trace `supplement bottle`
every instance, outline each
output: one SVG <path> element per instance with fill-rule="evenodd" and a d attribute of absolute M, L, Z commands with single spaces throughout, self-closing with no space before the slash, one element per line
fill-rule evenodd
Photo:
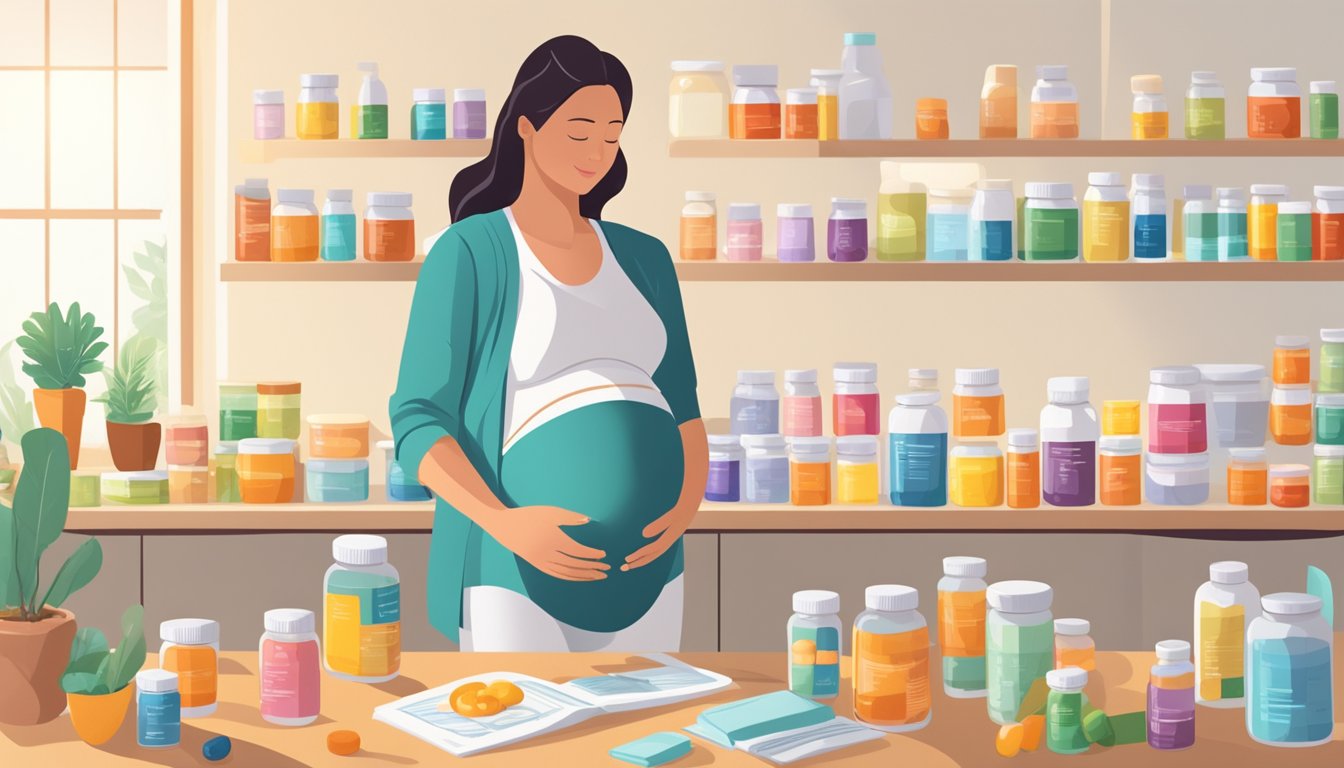
<path fill-rule="evenodd" d="M 881 161 L 881 176 L 877 212 L 877 259 L 881 261 L 920 261 L 925 259 L 926 227 L 928 196 L 925 186 L 920 183 L 907 181 L 900 177 L 899 163 L 892 161 Z"/>
<path fill-rule="evenodd" d="M 866 609 L 854 620 L 852 650 L 854 662 L 852 681 L 854 690 L 853 711 L 857 720 L 870 727 L 889 732 L 908 732 L 923 728 L 931 719 L 932 698 L 929 671 L 929 641 L 927 624 L 918 611 L 918 593 L 914 588 L 902 585 L 873 585 L 865 590 Z"/>
<path fill-rule="evenodd" d="M 294 500 L 297 470 L 295 457 L 296 445 L 293 440 L 277 438 L 251 438 L 240 441 L 237 465 L 240 499 L 247 504 L 266 504 L 287 503 Z"/>
<path fill-rule="evenodd" d="M 1100 503 L 1107 506 L 1134 506 L 1141 503 L 1144 473 L 1142 462 L 1142 440 L 1138 435 L 1102 436 L 1099 442 Z"/>
<path fill-rule="evenodd" d="M 669 89 L 669 131 L 672 138 L 693 139 L 714 139 L 726 136 L 729 89 L 722 61 L 682 61 L 671 62 L 672 77 Z"/>
<path fill-rule="evenodd" d="M 310 189 L 282 189 L 277 189 L 277 202 L 271 213 L 271 236 L 270 259 L 277 262 L 302 262 L 318 260 L 320 245 L 318 212 L 314 204 L 314 192 Z"/>
<path fill-rule="evenodd" d="M 1289 262 L 1298 262 L 1311 261 L 1313 248 L 1312 237 L 1312 204 L 1308 201 L 1292 201 L 1278 203 L 1276 250 L 1278 261 Z"/>
<path fill-rule="evenodd" d="M 1260 615 L 1260 593 L 1248 579 L 1248 567 L 1244 562 L 1220 561 L 1209 565 L 1209 580 L 1199 587 L 1194 598 L 1194 660 L 1197 679 L 1196 700 L 1203 705 L 1219 708 L 1244 707 L 1244 671 L 1246 630 L 1252 620 Z"/>
<path fill-rule="evenodd" d="M 220 382 L 219 387 L 219 439 L 225 441 L 236 441 L 257 436 L 257 384 Z"/>
<path fill-rule="evenodd" d="M 1090 262 L 1111 262 L 1128 260 L 1130 252 L 1129 239 L 1130 215 L 1130 205 L 1121 173 L 1092 172 L 1088 174 L 1089 186 L 1083 200 L 1082 251 L 1084 260 Z"/>
<path fill-rule="evenodd" d="M 321 215 L 321 233 L 320 258 L 325 261 L 353 261 L 356 257 L 356 217 L 352 202 L 352 189 L 332 189 L 327 191 L 326 200 Z"/>
<path fill-rule="evenodd" d="M 1309 86 L 1309 101 L 1310 137 L 1314 139 L 1337 139 L 1339 135 L 1339 103 L 1338 92 L 1335 81 L 1310 81 Z"/>
<path fill-rule="evenodd" d="M 831 198 L 832 207 L 827 229 L 827 252 L 830 260 L 836 262 L 860 262 L 866 260 L 868 247 L 866 204 L 863 200 L 848 198 Z"/>
<path fill-rule="evenodd" d="M 395 443 L 391 439 L 377 442 L 375 447 L 384 453 L 385 463 L 387 500 L 396 502 L 411 501 L 427 501 L 433 498 L 429 489 L 419 483 L 416 473 L 406 471 L 395 458 Z"/>
<path fill-rule="evenodd" d="M 178 746 L 181 735 L 181 696 L 178 691 L 178 674 L 162 669 L 145 669 L 136 673 L 137 745 L 147 748 L 164 748 Z"/>
<path fill-rule="evenodd" d="M 1318 391 L 1324 393 L 1344 393 L 1344 328 L 1320 329 L 1321 346 L 1319 379 L 1317 383 Z"/>
<path fill-rule="evenodd" d="M 1006 478 L 1007 484 L 1007 505 L 1014 509 L 1032 509 L 1040 506 L 1041 494 L 1040 488 L 1041 482 L 1040 455 L 1038 443 L 1037 430 L 1028 428 L 1007 430 Z"/>
<path fill-rule="evenodd" d="M 1312 442 L 1312 422 L 1311 415 L 1312 397 L 1309 385 L 1294 385 L 1276 386 L 1271 393 L 1269 428 L 1274 442 L 1280 445 L 1306 445 Z"/>
<path fill-rule="evenodd" d="M 262 438 L 281 438 L 295 441 L 299 438 L 301 427 L 301 400 L 302 386 L 300 382 L 288 381 L 279 382 L 261 382 L 256 385 L 257 395 L 257 435 Z"/>
<path fill-rule="evenodd" d="M 822 402 L 815 369 L 785 370 L 785 389 L 781 404 L 783 424 L 783 434 L 788 437 L 822 436 Z"/>
<path fill-rule="evenodd" d="M 454 89 L 453 120 L 453 139 L 484 139 L 486 135 L 486 111 L 485 90 L 477 88 Z"/>
<path fill-rule="evenodd" d="M 1043 495 L 1046 502 L 1054 506 L 1087 506 L 1095 503 L 1096 468 L 1096 445 L 1099 429 L 1095 410 L 1088 401 L 1089 381 L 1087 377 L 1052 377 L 1047 384 L 1049 403 L 1041 412 L 1040 424 L 1043 458 Z"/>
<path fill-rule="evenodd" d="M 878 441 L 876 435 L 851 435 L 836 438 L 837 480 L 837 502 L 843 504 L 877 504 L 880 497 L 878 459 Z"/>
<path fill-rule="evenodd" d="M 1164 640 L 1155 645 L 1157 663 L 1150 668 L 1147 701 L 1147 740 L 1150 747 L 1161 750 L 1179 750 L 1191 747 L 1195 744 L 1195 667 L 1190 661 L 1191 644 L 1182 640 Z"/>
<path fill-rule="evenodd" d="M 1269 419 L 1270 399 L 1267 374 L 1264 366 L 1241 364 L 1203 364 L 1195 367 L 1200 371 L 1202 384 L 1211 407 L 1210 432 L 1216 436 L 1219 447 L 1259 447 L 1264 446 Z"/>
<path fill-rule="evenodd" d="M 1063 65 L 1043 65 L 1036 68 L 1037 80 L 1031 92 L 1030 123 L 1030 138 L 1078 138 L 1079 132 L 1078 94 L 1075 87 L 1068 79 L 1068 68 Z"/>
<path fill-rule="evenodd" d="M 1324 505 L 1344 505 L 1344 445 L 1318 445 L 1313 448 L 1314 458 L 1311 485 L 1313 503 Z"/>
<path fill-rule="evenodd" d="M 790 499 L 790 471 L 785 438 L 778 434 L 765 435 L 743 435 L 742 440 L 745 450 L 745 457 L 742 487 L 742 501 L 754 503 L 788 503 Z"/>
<path fill-rule="evenodd" d="M 314 612 L 298 609 L 271 609 L 264 613 L 264 631 L 259 642 L 260 715 L 266 722 L 284 726 L 303 726 L 314 722 L 320 714 L 320 689 L 321 679 L 319 642 L 315 630 Z"/>
<path fill-rule="evenodd" d="M 1266 462 L 1266 453 L 1264 447 L 1228 448 L 1229 458 L 1227 478 L 1228 504 L 1240 506 L 1264 506 L 1268 500 L 1268 466 Z"/>
<path fill-rule="evenodd" d="M 339 109 L 337 93 L 340 78 L 334 74 L 305 74 L 301 76 L 301 88 L 296 107 L 296 137 L 301 140 L 318 139 L 337 139 L 339 134 Z"/>
<path fill-rule="evenodd" d="M 1131 90 L 1134 97 L 1131 118 L 1131 138 L 1138 140 L 1168 138 L 1168 109 L 1163 90 L 1163 84 L 1161 75 L 1136 75 L 1131 77 Z"/>
<path fill-rule="evenodd" d="M 791 659 L 788 671 L 789 690 L 798 695 L 818 700 L 836 699 L 839 692 L 842 624 L 838 615 L 840 608 L 840 596 L 835 592 L 823 590 L 804 590 L 793 593 L 792 602 L 794 612 L 787 624 L 787 633 Z"/>
<path fill-rule="evenodd" d="M 284 110 L 284 92 L 279 90 L 253 90 L 253 116 L 254 140 L 271 140 L 284 138 L 285 125 Z"/>
<path fill-rule="evenodd" d="M 1025 695 L 1034 681 L 1044 676 L 1053 667 L 1053 618 L 1051 614 L 1052 591 L 1049 585 L 1033 581 L 1004 581 L 989 585 L 986 595 L 989 609 L 986 621 L 987 708 L 991 719 L 1001 725 L 1016 723 L 1018 710 Z"/>
<path fill-rule="evenodd" d="M 1344 394 L 1338 393 L 1323 393 L 1316 396 L 1315 411 L 1315 424 L 1314 431 L 1317 444 L 1331 446 L 1344 445 Z"/>
<path fill-rule="evenodd" d="M 447 110 L 446 91 L 442 88 L 415 88 L 412 93 L 413 101 L 410 120 L 412 140 L 447 140 Z"/>
<path fill-rule="evenodd" d="M 739 501 L 741 472 L 744 455 L 738 436 L 733 435 L 708 435 L 709 455 L 709 468 L 704 499 L 708 501 L 731 502 Z"/>
<path fill-rule="evenodd" d="M 921 98 L 916 101 L 915 130 L 916 139 L 925 140 L 949 139 L 949 127 L 947 105 L 946 99 L 938 98 Z"/>
<path fill-rule="evenodd" d="M 1025 259 L 1029 261 L 1075 261 L 1079 255 L 1079 208 L 1074 196 L 1073 184 L 1067 183 L 1050 183 L 1028 182 L 1026 186 L 1026 200 L 1024 214 Z"/>
<path fill-rule="evenodd" d="M 679 252 L 682 260 L 715 260 L 717 252 L 717 234 L 716 197 L 714 193 L 701 191 L 687 191 L 684 196 L 685 204 L 680 215 Z"/>
<path fill-rule="evenodd" d="M 760 205 L 753 203 L 729 203 L 726 230 L 725 258 L 730 261 L 758 261 L 762 260 L 763 242 L 763 226 L 761 216 Z"/>
<path fill-rule="evenodd" d="M 1199 262 L 1214 262 L 1219 260 L 1218 251 L 1218 220 L 1217 207 L 1213 200 L 1211 187 L 1203 185 L 1188 185 L 1183 189 L 1185 200 L 1182 212 L 1184 236 L 1184 248 L 1185 260 Z M 1173 238 L 1173 249 L 1176 244 Z"/>
<path fill-rule="evenodd" d="M 356 68 L 364 74 L 356 104 L 351 106 L 351 137 L 357 139 L 388 139 L 388 99 L 386 87 L 378 77 L 378 64 L 371 62 L 360 62 Z"/>
<path fill-rule="evenodd" d="M 1145 495 L 1150 503 L 1161 505 L 1194 505 L 1203 503 L 1208 500 L 1210 492 L 1210 461 L 1207 453 L 1185 454 L 1163 454 L 1149 452 L 1146 465 Z"/>
<path fill-rule="evenodd" d="M 735 88 L 729 110 L 729 136 L 733 139 L 781 139 L 781 108 L 777 91 L 778 67 L 774 65 L 737 65 L 732 68 Z"/>
<path fill-rule="evenodd" d="M 942 680 L 945 694 L 953 698 L 981 698 L 987 696 L 985 658 L 986 586 L 987 563 L 982 557 L 943 557 L 943 576 L 937 584 L 937 629 L 942 661 Z"/>
<path fill-rule="evenodd" d="M 1270 466 L 1268 474 L 1270 503 L 1274 506 L 1281 508 L 1300 508 L 1308 506 L 1310 502 L 1309 482 L 1310 468 L 1303 464 L 1277 464 Z"/>
<path fill-rule="evenodd" d="M 977 183 L 977 188 L 970 207 L 967 240 L 968 260 L 973 261 L 985 261 L 1006 262 L 1013 259 L 1016 240 L 1016 209 L 1011 180 L 982 180 Z"/>
<path fill-rule="evenodd" d="M 1008 139 L 1017 137 L 1018 107 L 1017 84 L 1017 67 L 1013 65 L 990 65 L 986 71 L 981 93 L 979 121 L 979 138 L 984 139 Z"/>
<path fill-rule="evenodd" d="M 271 203 L 267 180 L 263 178 L 249 178 L 241 185 L 235 186 L 234 228 L 235 260 L 240 262 L 271 261 Z"/>
<path fill-rule="evenodd" d="M 1207 450 L 1206 395 L 1201 383 L 1201 372 L 1191 365 L 1150 369 L 1150 385 L 1148 393 L 1148 448 L 1150 453 L 1183 454 L 1201 453 Z"/>
<path fill-rule="evenodd" d="M 1313 187 L 1313 192 L 1316 199 L 1312 219 L 1312 260 L 1329 261 L 1344 260 L 1344 186 L 1318 186 Z"/>
<path fill-rule="evenodd" d="M 404 262 L 414 260 L 416 251 L 415 228 L 414 218 L 411 209 L 412 193 L 372 192 L 367 194 L 367 204 L 364 220 L 364 260 L 379 262 Z"/>
<path fill-rule="evenodd" d="M 1284 67 L 1251 68 L 1252 83 L 1249 89 L 1247 101 L 1247 134 L 1249 138 L 1300 138 L 1301 89 L 1296 82 L 1296 69 Z"/>
<path fill-rule="evenodd" d="M 796 88 L 787 90 L 784 117 L 784 139 L 818 139 L 818 115 L 817 92 L 815 88 Z"/>
<path fill-rule="evenodd" d="M 1079 618 L 1060 618 L 1053 621 L 1054 637 L 1054 667 L 1058 669 L 1069 667 L 1077 667 L 1090 672 L 1096 669 L 1096 645 L 1090 634 L 1090 621 Z"/>
<path fill-rule="evenodd" d="M 163 642 L 159 652 L 161 668 L 177 674 L 182 718 L 204 717 L 213 714 L 217 707 L 218 681 L 219 624 L 213 620 L 188 618 L 165 621 L 160 624 L 160 637 Z"/>
<path fill-rule="evenodd" d="M 779 421 L 779 395 L 774 383 L 774 372 L 769 370 L 743 370 L 738 372 L 737 383 L 730 401 L 730 419 L 733 435 L 776 434 L 780 432 Z"/>
<path fill-rule="evenodd" d="M 778 204 L 777 209 L 777 230 L 776 237 L 777 259 L 782 262 L 810 262 L 816 259 L 815 249 L 812 205 L 808 204 Z"/>
<path fill-rule="evenodd" d="M 1216 78 L 1216 73 L 1208 71 L 1196 71 L 1191 73 L 1191 82 L 1186 94 L 1185 107 L 1185 138 L 1195 140 L 1223 140 L 1225 136 L 1225 91 Z"/>
<path fill-rule="evenodd" d="M 1102 434 L 1109 436 L 1132 435 L 1140 435 L 1140 402 L 1136 400 L 1108 400 L 1103 402 L 1102 419 Z"/>
<path fill-rule="evenodd" d="M 839 89 L 839 135 L 841 139 L 889 139 L 893 137 L 894 113 L 890 86 L 887 81 L 880 52 L 877 47 L 876 35 L 872 33 L 845 33 L 842 57 L 842 76 Z"/>
<path fill-rule="evenodd" d="M 1287 386 L 1306 385 L 1310 383 L 1310 353 L 1308 337 L 1303 336 L 1281 335 L 1275 337 L 1275 347 L 1273 355 L 1273 382 L 1279 386 Z"/>
<path fill-rule="evenodd" d="M 213 481 L 210 501 L 218 503 L 241 503 L 241 495 L 237 465 L 239 442 L 220 442 L 215 445 L 214 457 L 210 470 Z"/>
<path fill-rule="evenodd" d="M 937 390 L 898 395 L 888 420 L 890 469 L 888 485 L 891 503 L 898 506 L 923 507 L 939 507 L 947 504 L 947 481 L 948 427 L 946 415 L 937 404 L 940 398 Z"/>
<path fill-rule="evenodd" d="M 1003 391 L 999 384 L 999 370 L 995 368 L 957 368 L 954 373 L 955 383 L 953 394 L 953 436 L 957 438 L 978 437 L 996 437 L 1004 434 L 1005 422 L 1005 400 Z"/>
<path fill-rule="evenodd" d="M 1133 257 L 1137 259 L 1162 259 L 1167 257 L 1167 208 L 1164 186 L 1164 177 L 1159 174 L 1135 174 L 1133 178 L 1132 229 Z"/>
<path fill-rule="evenodd" d="M 840 82 L 844 74 L 842 70 L 832 69 L 811 69 L 809 85 L 817 89 L 818 121 L 818 139 L 823 140 L 839 140 L 839 96 Z"/>
<path fill-rule="evenodd" d="M 998 447 L 992 444 L 957 445 L 950 451 L 949 476 L 949 490 L 952 504 L 961 507 L 994 507 L 1003 505 L 1004 483 L 1004 458 Z"/>
<path fill-rule="evenodd" d="M 381 536 L 351 534 L 334 538 L 332 549 L 335 562 L 327 571 L 324 581 L 324 665 L 328 672 L 338 678 L 360 682 L 376 683 L 391 680 L 398 675 L 401 651 L 400 628 L 400 585 L 398 571 L 387 562 L 387 540 Z"/>
<path fill-rule="evenodd" d="M 1277 226 L 1278 204 L 1287 201 L 1288 189 L 1285 185 L 1265 184 L 1255 184 L 1250 187 L 1251 198 L 1248 210 L 1248 246 L 1251 259 L 1276 261 Z"/>
<path fill-rule="evenodd" d="M 931 189 L 928 194 L 927 217 L 927 242 L 926 246 L 927 260 L 945 262 L 963 262 L 968 260 L 968 225 L 973 192 L 967 189 Z"/>
<path fill-rule="evenodd" d="M 1249 734 L 1255 741 L 1273 746 L 1309 746 L 1327 743 L 1333 734 L 1334 719 L 1331 681 L 1333 677 L 1332 662 L 1333 643 L 1331 626 L 1322 616 L 1322 601 L 1318 596 L 1296 593 L 1274 593 L 1260 600 L 1265 612 L 1253 620 L 1247 632 L 1248 657 L 1246 722 Z"/>
<path fill-rule="evenodd" d="M 812 506 L 831 504 L 831 476 L 830 439 L 826 437 L 800 437 L 789 440 L 789 481 L 791 493 L 791 503 L 796 506 Z"/>
<path fill-rule="evenodd" d="M 1068 755 L 1085 753 L 1090 746 L 1083 729 L 1082 723 L 1084 711 L 1088 705 L 1086 694 L 1082 692 L 1088 680 L 1088 671 L 1077 667 L 1048 670 L 1045 676 L 1049 691 L 1046 704 L 1046 745 L 1052 753 Z"/>
<path fill-rule="evenodd" d="M 1248 241 L 1248 217 L 1245 193 L 1241 188 L 1216 188 L 1218 229 L 1218 257 L 1221 262 L 1244 261 L 1249 258 Z"/>

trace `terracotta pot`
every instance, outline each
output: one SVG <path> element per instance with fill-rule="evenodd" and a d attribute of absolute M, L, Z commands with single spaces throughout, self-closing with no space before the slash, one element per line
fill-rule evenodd
<path fill-rule="evenodd" d="M 66 697 L 60 686 L 60 679 L 68 663 L 71 646 L 76 632 L 76 621 L 73 613 L 63 609 L 46 609 L 54 615 L 37 622 L 13 621 L 0 619 L 0 692 L 0 723 L 28 726 L 47 722 L 59 716 L 66 706 Z"/>
<path fill-rule="evenodd" d="M 67 694 L 68 703 L 72 725 L 81 739 L 90 745 L 97 746 L 105 743 L 115 736 L 125 720 L 134 691 L 134 683 L 114 693 L 101 695 Z"/>
<path fill-rule="evenodd" d="M 83 420 L 86 407 L 86 394 L 82 389 L 67 388 L 58 390 L 42 389 L 34 389 L 34 402 L 39 422 L 43 426 L 60 432 L 67 440 L 70 457 L 70 469 L 77 469 Z"/>
<path fill-rule="evenodd" d="M 153 422 L 129 424 L 107 421 L 106 427 L 112 460 L 117 469 L 124 472 L 153 470 L 156 466 L 161 437 L 161 424 Z"/>

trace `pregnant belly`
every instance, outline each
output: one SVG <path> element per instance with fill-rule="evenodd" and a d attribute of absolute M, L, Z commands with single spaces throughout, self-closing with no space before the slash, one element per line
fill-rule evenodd
<path fill-rule="evenodd" d="M 664 410 L 642 403 L 614 401 L 587 406 L 560 416 L 528 433 L 503 456 L 500 481 L 511 506 L 553 505 L 584 514 L 591 521 L 584 525 L 563 528 L 576 542 L 605 551 L 604 561 L 611 566 L 604 581 L 571 582 L 551 577 L 514 557 L 526 594 L 555 618 L 574 626 L 595 631 L 614 631 L 630 625 L 647 611 L 666 582 L 679 554 L 679 544 L 654 562 L 629 572 L 618 570 L 628 555 L 651 541 L 643 536 L 643 528 L 672 508 L 680 493 L 685 471 L 680 434 L 672 416 Z"/>

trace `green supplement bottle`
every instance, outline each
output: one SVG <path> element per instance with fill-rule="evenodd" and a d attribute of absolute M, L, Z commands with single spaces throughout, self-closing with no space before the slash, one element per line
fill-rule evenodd
<path fill-rule="evenodd" d="M 1309 87 L 1309 101 L 1310 139 L 1335 139 L 1339 137 L 1339 100 L 1335 81 L 1311 81 Z"/>
<path fill-rule="evenodd" d="M 1303 201 L 1292 201 L 1278 203 L 1276 248 L 1278 261 L 1312 261 L 1312 220 L 1311 203 Z"/>
<path fill-rule="evenodd" d="M 988 610 L 986 621 L 986 671 L 987 709 L 990 719 L 1003 726 L 1018 722 L 1017 714 L 1023 700 L 1033 683 L 1052 669 L 1054 650 L 1053 617 L 1050 611 L 1053 593 L 1049 585 L 1033 581 L 1001 581 L 989 586 L 986 592 Z"/>
<path fill-rule="evenodd" d="M 1088 701 L 1083 691 L 1088 675 L 1087 671 L 1077 667 L 1050 670 L 1045 677 L 1050 690 L 1046 706 L 1046 743 L 1050 751 L 1059 754 L 1079 754 L 1087 751 L 1090 745 L 1083 727 L 1083 714 Z"/>
<path fill-rule="evenodd" d="M 351 107 L 351 137 L 358 139 L 388 139 L 388 99 L 386 87 L 378 77 L 378 64 L 371 62 L 361 62 L 356 67 L 365 74 L 356 104 Z"/>
<path fill-rule="evenodd" d="M 1196 71 L 1191 73 L 1191 82 L 1186 94 L 1185 107 L 1185 138 L 1193 140 L 1221 140 L 1225 138 L 1225 91 L 1212 71 Z"/>
<path fill-rule="evenodd" d="M 1025 261 L 1073 261 L 1079 258 L 1079 207 L 1074 195 L 1074 189 L 1072 183 L 1048 183 L 1033 182 L 1025 184 L 1027 199 L 1024 212 Z"/>

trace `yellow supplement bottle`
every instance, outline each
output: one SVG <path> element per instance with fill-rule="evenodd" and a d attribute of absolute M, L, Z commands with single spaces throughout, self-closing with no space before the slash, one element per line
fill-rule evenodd
<path fill-rule="evenodd" d="M 336 74 L 303 74 L 301 78 L 301 91 L 296 106 L 296 137 L 304 140 L 321 139 L 337 139 L 339 135 L 339 107 L 337 93 L 339 78 Z"/>
<path fill-rule="evenodd" d="M 812 69 L 810 73 L 810 85 L 817 89 L 818 140 L 839 140 L 838 119 L 838 98 L 840 82 L 843 76 L 843 70 L 827 69 Z"/>
<path fill-rule="evenodd" d="M 1260 593 L 1248 579 L 1248 567 L 1244 562 L 1222 561 L 1209 565 L 1210 580 L 1197 589 L 1194 601 L 1194 654 L 1196 674 L 1196 700 L 1206 706 L 1227 708 L 1243 706 L 1245 693 L 1245 640 L 1247 625 L 1261 614 Z"/>
<path fill-rule="evenodd" d="M 1139 140 L 1168 138 L 1168 109 L 1163 90 L 1161 75 L 1136 75 L 1131 78 L 1131 89 L 1134 96 L 1131 118 L 1131 134 L 1133 139 Z"/>
<path fill-rule="evenodd" d="M 1083 201 L 1082 241 L 1083 259 L 1088 262 L 1107 262 L 1124 261 L 1129 258 L 1130 205 L 1121 173 L 1088 173 L 1089 186 Z"/>
<path fill-rule="evenodd" d="M 836 437 L 837 471 L 837 502 L 843 504 L 876 504 L 880 498 L 877 436 L 871 435 L 851 435 Z"/>
<path fill-rule="evenodd" d="M 387 540 L 380 536 L 357 534 L 337 537 L 333 542 L 333 555 L 336 562 L 328 569 L 325 579 L 323 650 L 325 669 L 334 676 L 359 682 L 376 683 L 390 680 L 398 676 L 401 650 L 399 573 L 387 560 Z"/>
<path fill-rule="evenodd" d="M 950 500 L 953 505 L 964 507 L 992 507 L 1004 505 L 1004 458 L 998 447 L 991 445 L 960 445 L 951 450 L 949 481 Z"/>
<path fill-rule="evenodd" d="M 1277 237 L 1278 203 L 1286 202 L 1288 197 L 1288 189 L 1285 185 L 1267 184 L 1253 184 L 1250 188 L 1251 197 L 1248 207 L 1247 233 L 1249 254 L 1252 259 L 1272 261 L 1277 260 Z"/>

